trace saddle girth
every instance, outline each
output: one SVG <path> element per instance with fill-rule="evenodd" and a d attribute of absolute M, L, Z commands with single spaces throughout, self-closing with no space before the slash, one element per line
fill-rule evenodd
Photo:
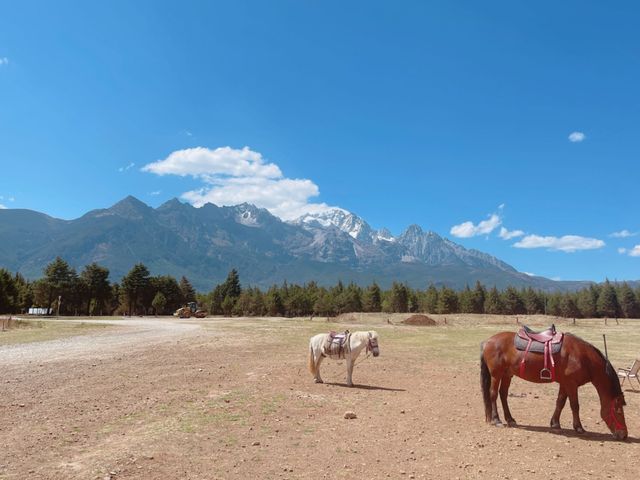
<path fill-rule="evenodd" d="M 543 353 L 544 365 L 540 372 L 540 380 L 553 381 L 556 379 L 554 354 L 560 351 L 564 334 L 556 331 L 554 324 L 549 328 L 541 332 L 535 332 L 524 325 L 517 333 L 514 340 L 515 347 L 524 352 L 519 368 L 519 377 L 524 377 L 527 354 L 531 351 L 541 353 Z M 526 347 L 523 346 L 526 341 Z"/>

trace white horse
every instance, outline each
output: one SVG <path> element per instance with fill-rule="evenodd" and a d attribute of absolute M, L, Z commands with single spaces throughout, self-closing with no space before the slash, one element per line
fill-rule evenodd
<path fill-rule="evenodd" d="M 371 352 L 375 358 L 379 355 L 378 336 L 377 332 L 373 331 L 358 331 L 350 333 L 345 331 L 344 344 L 331 343 L 331 339 L 338 337 L 341 335 L 323 334 L 314 335 L 310 340 L 309 347 L 308 365 L 310 371 L 314 376 L 315 383 L 323 383 L 320 373 L 320 365 L 325 356 L 336 359 L 346 359 L 347 365 L 347 386 L 353 387 L 352 376 L 355 361 L 362 350 L 366 348 L 367 353 Z"/>

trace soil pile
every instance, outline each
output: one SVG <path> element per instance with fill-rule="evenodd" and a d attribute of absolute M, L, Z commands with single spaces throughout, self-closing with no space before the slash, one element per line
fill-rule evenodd
<path fill-rule="evenodd" d="M 412 316 L 401 322 L 406 325 L 423 326 L 436 326 L 436 321 L 428 316 L 420 314 L 412 315 Z"/>

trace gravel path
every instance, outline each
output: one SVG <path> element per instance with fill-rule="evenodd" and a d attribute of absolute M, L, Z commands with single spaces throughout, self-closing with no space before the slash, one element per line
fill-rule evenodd
<path fill-rule="evenodd" d="M 141 319 L 111 320 L 98 320 L 92 319 L 64 320 L 68 322 L 100 324 L 117 326 L 118 328 L 49 341 L 11 345 L 0 346 L 0 364 L 5 366 L 14 365 L 22 365 L 32 362 L 41 362 L 88 358 L 102 358 L 124 351 L 139 348 L 147 348 L 152 345 L 175 340 L 181 337 L 195 334 L 202 326 L 173 319 L 139 318 Z"/>

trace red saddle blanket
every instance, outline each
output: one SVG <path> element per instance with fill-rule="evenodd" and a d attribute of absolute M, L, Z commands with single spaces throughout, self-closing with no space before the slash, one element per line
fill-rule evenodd
<path fill-rule="evenodd" d="M 561 350 L 564 333 L 556 331 L 554 324 L 549 328 L 540 332 L 535 332 L 525 326 L 518 330 L 514 338 L 514 345 L 516 349 L 525 352 L 520 364 L 520 376 L 523 377 L 525 373 L 526 363 L 526 357 L 529 352 L 542 353 L 544 356 L 544 366 L 540 371 L 540 379 L 552 381 L 555 380 L 555 361 L 553 355 L 557 354 Z"/>

